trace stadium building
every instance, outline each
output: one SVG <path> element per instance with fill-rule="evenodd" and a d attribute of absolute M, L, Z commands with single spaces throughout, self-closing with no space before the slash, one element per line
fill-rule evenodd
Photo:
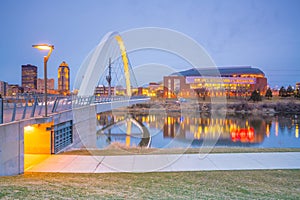
<path fill-rule="evenodd" d="M 191 69 L 172 74 L 169 76 L 165 76 L 163 81 L 164 87 L 164 96 L 168 98 L 173 98 L 179 96 L 184 97 L 207 96 L 250 96 L 251 92 L 255 90 L 259 90 L 263 95 L 267 89 L 267 79 L 264 73 L 260 69 L 247 66 L 245 67 L 233 67 L 211 68 Z"/>

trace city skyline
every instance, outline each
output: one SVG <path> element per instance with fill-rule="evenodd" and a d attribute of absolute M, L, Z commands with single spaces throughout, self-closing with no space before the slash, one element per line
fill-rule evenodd
<path fill-rule="evenodd" d="M 65 59 L 70 65 L 71 88 L 78 70 L 85 57 L 96 45 L 107 32 L 115 30 L 121 32 L 132 28 L 149 27 L 159 27 L 172 29 L 183 33 L 194 39 L 203 46 L 218 66 L 253 66 L 262 69 L 265 73 L 271 86 L 292 85 L 299 81 L 300 70 L 298 66 L 298 52 L 300 48 L 298 36 L 300 32 L 300 20 L 297 10 L 300 3 L 292 0 L 286 1 L 241 1 L 161 1 L 94 1 L 74 3 L 68 0 L 64 1 L 41 2 L 32 0 L 27 2 L 1 1 L 0 14 L 2 27 L 0 47 L 1 59 L 0 67 L 2 72 L 0 76 L 0 80 L 15 84 L 21 84 L 21 65 L 30 64 L 38 66 L 38 77 L 42 77 L 43 69 L 43 57 L 46 53 L 33 50 L 30 46 L 35 43 L 50 43 L 56 46 L 48 64 L 48 77 L 56 77 L 57 67 Z M 162 59 L 157 55 L 152 53 L 144 54 L 141 59 L 140 54 L 128 54 L 133 66 L 155 62 L 159 64 Z M 172 60 L 163 63 L 181 70 L 181 65 L 185 68 L 184 63 Z"/>

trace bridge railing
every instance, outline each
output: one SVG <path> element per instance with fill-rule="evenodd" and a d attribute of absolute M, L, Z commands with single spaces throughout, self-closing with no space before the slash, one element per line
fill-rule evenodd
<path fill-rule="evenodd" d="M 0 124 L 30 118 L 41 116 L 44 116 L 45 112 L 45 108 L 44 97 L 43 95 L 23 95 L 25 96 L 8 97 L 0 98 Z M 133 99 L 137 98 L 137 97 L 115 96 L 110 97 L 96 96 L 75 96 L 77 95 L 70 96 L 66 96 L 50 95 L 47 100 L 48 110 L 48 114 L 61 112 L 63 111 L 70 110 L 73 108 L 90 105 L 91 104 L 95 104 L 108 102 L 121 101 Z"/>
<path fill-rule="evenodd" d="M 22 96 L 10 97 L 0 98 L 0 123 L 8 123 L 14 121 L 41 116 L 45 115 L 45 108 L 44 97 L 41 95 L 30 95 L 26 96 Z M 48 110 L 49 114 L 64 111 L 72 108 L 72 102 L 70 97 L 62 96 L 58 96 L 50 95 L 47 100 Z"/>
<path fill-rule="evenodd" d="M 96 96 L 92 95 L 94 96 L 73 96 L 72 101 L 73 107 L 78 107 L 92 104 L 103 103 L 107 102 L 120 101 L 128 99 L 128 97 L 122 96 L 114 96 L 110 97 Z"/>

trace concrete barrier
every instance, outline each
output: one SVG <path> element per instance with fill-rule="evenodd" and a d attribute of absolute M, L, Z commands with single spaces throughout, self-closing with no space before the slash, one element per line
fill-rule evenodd
<path fill-rule="evenodd" d="M 17 121 L 0 125 L 0 176 L 5 176 L 21 174 L 24 172 L 24 127 L 29 125 L 36 124 L 51 122 L 53 118 L 38 118 L 34 119 L 29 119 L 21 121 Z"/>
<path fill-rule="evenodd" d="M 0 176 L 16 175 L 24 172 L 24 135 L 21 126 L 22 128 L 22 123 L 20 122 L 17 122 L 9 124 L 0 126 Z"/>

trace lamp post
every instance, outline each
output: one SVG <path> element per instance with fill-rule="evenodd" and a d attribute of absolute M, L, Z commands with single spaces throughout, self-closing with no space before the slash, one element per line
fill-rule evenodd
<path fill-rule="evenodd" d="M 54 45 L 46 44 L 35 44 L 37 45 L 32 45 L 33 48 L 36 48 L 40 50 L 48 50 L 48 52 L 47 56 L 44 56 L 44 94 L 45 110 L 45 117 L 47 117 L 47 62 L 51 54 L 53 49 L 54 49 Z"/>

